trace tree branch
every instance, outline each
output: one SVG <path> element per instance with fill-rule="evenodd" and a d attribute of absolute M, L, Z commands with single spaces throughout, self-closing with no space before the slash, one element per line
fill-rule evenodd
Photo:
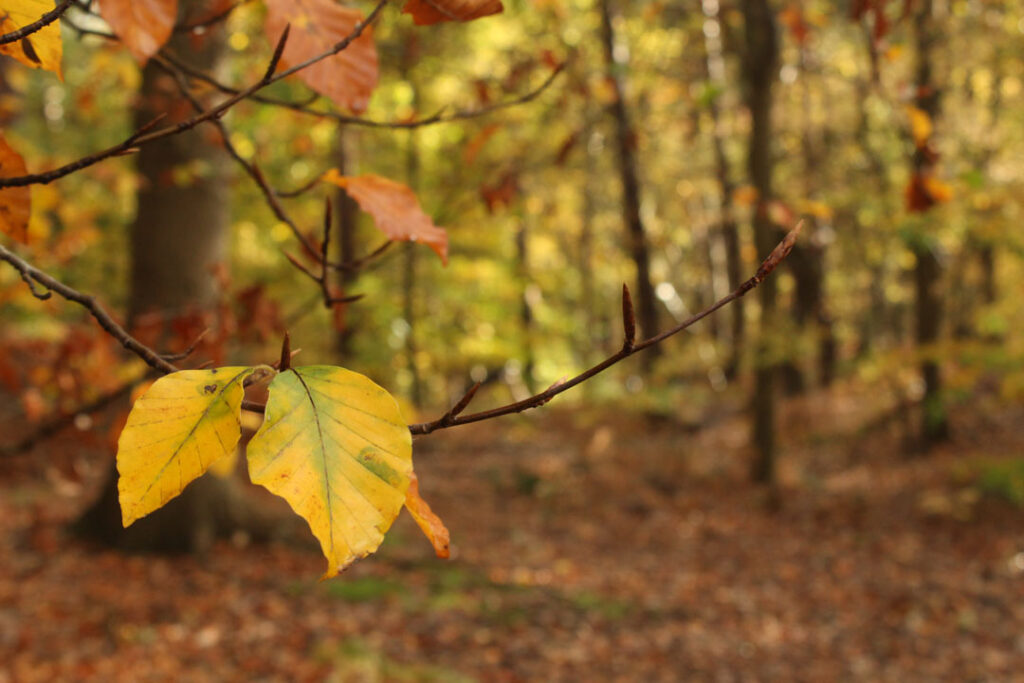
<path fill-rule="evenodd" d="M 707 308 L 663 332 L 636 344 L 632 343 L 632 336 L 635 332 L 631 300 L 628 289 L 623 285 L 623 314 L 624 340 L 622 348 L 616 353 L 565 382 L 557 383 L 545 390 L 526 399 L 493 409 L 459 417 L 458 412 L 465 408 L 475 391 L 471 390 L 453 409 L 440 418 L 431 422 L 408 425 L 413 435 L 422 435 L 453 426 L 486 420 L 505 415 L 520 412 L 543 405 L 559 394 L 591 378 L 628 357 L 657 344 L 689 327 L 723 307 L 743 296 L 762 282 L 790 252 L 802 228 L 802 221 L 788 234 L 762 263 L 755 274 L 729 294 Z"/>
<path fill-rule="evenodd" d="M 237 104 L 264 88 L 342 51 L 363 34 L 367 27 L 374 22 L 389 0 L 380 0 L 364 21 L 358 23 L 350 34 L 326 51 L 279 72 L 268 78 L 263 78 L 214 107 L 177 124 L 151 132 L 138 131 L 123 142 L 60 167 L 45 172 L 14 177 L 0 178 L 0 188 L 45 184 L 52 182 L 84 168 L 118 155 L 131 152 L 132 148 L 172 136 L 193 128 L 204 122 L 219 118 Z"/>
<path fill-rule="evenodd" d="M 9 33 L 0 36 L 0 45 L 7 44 L 18 41 L 40 30 L 50 24 L 59 19 L 74 2 L 74 0 L 65 0 L 52 10 L 42 15 L 38 20 Z"/>
<path fill-rule="evenodd" d="M 556 67 L 538 87 L 514 98 L 476 109 L 455 111 L 447 114 L 442 110 L 425 118 L 408 121 L 381 121 L 346 115 L 336 112 L 320 110 L 311 108 L 310 103 L 294 102 L 254 94 L 248 98 L 254 102 L 287 109 L 303 114 L 321 118 L 327 118 L 343 124 L 376 128 L 411 129 L 460 120 L 472 119 L 490 114 L 497 111 L 527 103 L 535 99 L 548 89 L 565 67 L 565 62 Z M 186 64 L 165 49 L 160 55 L 190 77 L 203 82 L 226 94 L 237 95 L 241 91 L 219 81 L 211 75 Z M 313 101 L 320 98 L 316 96 Z"/>
<path fill-rule="evenodd" d="M 180 369 L 163 358 L 159 353 L 135 339 L 98 303 L 94 296 L 86 294 L 72 288 L 33 266 L 0 244 L 0 261 L 6 261 L 16 269 L 27 282 L 32 281 L 47 288 L 51 292 L 55 292 L 65 299 L 79 304 L 88 310 L 102 328 L 129 350 L 141 358 L 152 368 L 166 374 Z M 33 288 L 33 294 L 40 298 Z"/>

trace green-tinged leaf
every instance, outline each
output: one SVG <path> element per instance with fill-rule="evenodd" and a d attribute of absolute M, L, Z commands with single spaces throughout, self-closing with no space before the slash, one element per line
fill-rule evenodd
<path fill-rule="evenodd" d="M 296 513 L 308 522 L 329 563 L 323 578 L 333 577 L 354 560 L 374 552 L 405 502 L 412 468 L 411 436 L 393 397 L 366 377 L 342 368 L 310 365 L 278 374 L 270 385 L 264 423 L 248 445 L 247 456 L 251 480 L 286 499 Z"/>
<path fill-rule="evenodd" d="M 244 394 L 242 381 L 255 371 L 270 371 L 264 368 L 225 367 L 208 370 L 189 370 L 173 373 L 159 379 L 134 405 L 119 439 L 117 457 L 118 487 L 124 527 L 160 507 L 183 491 L 188 484 L 203 474 L 213 463 L 234 451 L 240 436 L 239 413 Z"/>

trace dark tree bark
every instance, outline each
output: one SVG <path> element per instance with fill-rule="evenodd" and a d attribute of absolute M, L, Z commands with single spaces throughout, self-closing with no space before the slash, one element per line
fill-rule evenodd
<path fill-rule="evenodd" d="M 226 260 L 230 201 L 224 176 L 226 156 L 209 141 L 209 129 L 203 127 L 142 147 L 136 158 L 141 185 L 137 195 L 137 213 L 130 230 L 131 254 L 129 322 L 144 315 L 157 315 L 166 324 L 182 313 L 209 311 L 217 299 L 217 282 L 213 269 Z M 188 486 L 182 494 L 157 511 L 123 529 L 118 501 L 116 471 L 114 467 L 98 500 L 80 517 L 74 529 L 87 538 L 125 550 L 182 551 L 203 552 L 217 536 L 227 535 L 240 528 L 256 529 L 254 511 L 244 504 L 241 487 L 234 480 L 207 475 Z M 134 121 L 137 127 L 164 113 L 190 112 L 189 104 L 181 99 L 173 80 L 151 62 L 145 69 Z M 224 45 L 218 30 L 209 32 L 198 49 L 189 36 L 178 34 L 171 40 L 170 49 L 197 69 L 213 70 Z M 184 184 L 172 172 L 193 168 L 203 169 Z M 182 3 L 182 17 L 198 3 Z"/>
<path fill-rule="evenodd" d="M 403 315 L 407 325 L 405 342 L 406 364 L 411 380 L 410 397 L 413 405 L 419 407 L 423 402 L 423 394 L 422 383 L 416 359 L 418 351 L 417 335 L 417 278 L 418 244 L 411 242 L 404 245 L 404 256 L 402 285 L 403 297 Z M 419 175 L 419 153 L 415 129 L 409 131 L 406 154 L 406 178 L 408 186 L 416 192 Z"/>
<path fill-rule="evenodd" d="M 336 190 L 333 203 L 334 227 L 333 233 L 336 237 L 338 260 L 343 263 L 350 262 L 358 258 L 358 238 L 357 234 L 358 220 L 358 206 L 343 187 Z M 340 363 L 346 362 L 352 354 L 353 336 L 357 326 L 352 315 L 353 309 L 346 304 L 340 304 L 338 308 L 333 312 L 336 332 L 335 344 Z M 345 127 L 338 127 L 335 155 L 336 168 L 341 175 L 353 174 L 354 170 L 351 148 L 353 143 Z M 340 290 L 340 296 L 350 295 L 352 287 L 358 276 L 356 272 L 341 269 L 337 276 L 337 283 Z"/>
<path fill-rule="evenodd" d="M 742 0 L 745 37 L 743 59 L 745 94 L 751 120 L 748 155 L 748 174 L 759 195 L 753 225 L 756 246 L 759 254 L 769 254 L 779 239 L 779 232 L 770 219 L 767 208 L 772 195 L 772 86 L 776 76 L 778 57 L 777 29 L 773 13 L 766 0 Z M 753 479 L 759 482 L 773 482 L 775 477 L 775 380 L 777 369 L 775 362 L 767 358 L 767 339 L 771 332 L 776 304 L 776 280 L 769 277 L 758 290 L 761 311 L 753 407 L 755 459 L 751 472 Z"/>
<path fill-rule="evenodd" d="M 607 80 L 613 89 L 614 96 L 610 109 L 615 125 L 615 140 L 619 175 L 622 188 L 622 206 L 623 218 L 627 231 L 628 249 L 636 267 L 637 283 L 633 298 L 637 305 L 637 313 L 641 332 L 648 337 L 658 332 L 658 309 L 650 274 L 650 258 L 646 231 L 640 213 L 640 189 L 635 151 L 636 139 L 626 104 L 623 75 L 626 65 L 616 60 L 615 39 L 612 16 L 611 0 L 600 0 L 601 22 L 601 38 L 605 59 Z M 644 364 L 648 367 L 658 347 L 644 354 Z"/>
<path fill-rule="evenodd" d="M 534 332 L 534 317 L 529 290 L 531 286 L 530 269 L 530 233 L 527 220 L 520 215 L 519 226 L 515 236 L 516 252 L 516 276 L 519 286 L 520 305 L 519 316 L 520 328 L 522 339 L 524 359 L 521 376 L 523 382 L 531 394 L 536 391 L 534 375 L 535 363 Z"/>
<path fill-rule="evenodd" d="M 939 340 L 943 310 L 941 294 L 942 268 L 936 252 L 937 244 L 925 236 L 919 236 L 911 245 L 916 261 L 914 273 L 915 295 L 915 338 L 919 349 L 927 349 Z M 939 113 L 940 92 L 933 76 L 931 50 L 937 39 L 932 12 L 932 0 L 922 0 L 918 5 L 913 17 L 915 56 L 915 105 L 934 121 Z M 921 448 L 925 449 L 948 437 L 948 422 L 942 395 L 941 371 L 937 360 L 929 355 L 919 365 L 924 385 L 921 419 Z M 931 173 L 935 157 L 926 147 L 918 146 L 912 160 L 912 170 L 917 178 Z"/>
<path fill-rule="evenodd" d="M 727 276 L 729 287 L 734 287 L 742 279 L 742 268 L 739 231 L 733 204 L 733 194 L 735 186 L 732 180 L 725 145 L 721 107 L 717 96 L 710 101 L 710 110 L 712 126 L 712 141 L 715 158 L 716 176 L 720 191 L 719 206 L 719 233 L 724 249 Z M 709 83 L 718 90 L 725 90 L 726 83 L 723 48 L 720 36 L 722 32 L 718 2 L 703 2 L 705 16 L 720 27 L 717 35 L 710 31 L 705 31 L 706 66 Z M 729 352 L 724 368 L 725 378 L 731 381 L 736 377 L 743 348 L 745 332 L 745 317 L 743 299 L 739 299 L 730 306 L 729 316 Z"/>

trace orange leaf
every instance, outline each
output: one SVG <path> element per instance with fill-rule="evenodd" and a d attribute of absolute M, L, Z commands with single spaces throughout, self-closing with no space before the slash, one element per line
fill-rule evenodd
<path fill-rule="evenodd" d="M 332 0 L 267 0 L 268 12 L 264 29 L 275 46 L 287 24 L 291 24 L 290 36 L 283 53 L 280 65 L 287 68 L 329 51 L 336 44 L 351 35 L 357 24 L 363 20 L 362 12 L 339 5 Z M 369 99 L 378 82 L 378 59 L 371 28 L 367 27 L 358 38 L 337 54 L 326 58 L 299 72 L 298 77 L 312 89 L 357 114 L 366 110 Z"/>
<path fill-rule="evenodd" d="M 936 204 L 949 201 L 953 195 L 952 188 L 945 183 L 931 176 L 916 172 L 912 177 L 905 190 L 905 200 L 908 211 L 913 212 L 924 212 Z"/>
<path fill-rule="evenodd" d="M 926 145 L 932 133 L 933 127 L 931 117 L 925 111 L 913 106 L 907 106 L 907 112 L 910 123 L 910 130 L 915 143 L 918 147 L 922 147 Z"/>
<path fill-rule="evenodd" d="M 27 243 L 31 196 L 30 187 L 11 187 L 0 190 L 0 233 L 9 235 L 16 240 L 22 243 Z M 21 156 L 0 135 L 0 177 L 8 178 L 26 175 L 26 165 Z"/>
<path fill-rule="evenodd" d="M 953 196 L 953 192 L 952 187 L 940 180 L 930 176 L 926 176 L 923 180 L 925 189 L 933 200 L 937 203 L 949 202 Z"/>
<path fill-rule="evenodd" d="M 433 545 L 437 557 L 447 559 L 450 555 L 450 533 L 438 516 L 434 513 L 426 502 L 420 497 L 418 489 L 418 479 L 414 471 L 410 475 L 410 482 L 406 494 L 405 507 L 413 517 L 417 524 Z"/>
<path fill-rule="evenodd" d="M 416 25 L 428 25 L 448 21 L 468 21 L 503 12 L 503 6 L 500 0 L 408 0 L 401 11 L 406 14 L 411 14 Z"/>
<path fill-rule="evenodd" d="M 486 126 L 468 142 L 463 151 L 463 160 L 466 165 L 473 165 L 484 146 L 489 140 L 501 127 L 499 124 L 493 123 Z"/>
<path fill-rule="evenodd" d="M 423 211 L 413 191 L 405 185 L 374 174 L 366 174 L 358 176 L 342 176 L 334 168 L 324 174 L 323 179 L 344 189 L 358 203 L 361 208 L 372 216 L 377 227 L 391 240 L 423 242 L 436 252 L 444 264 L 447 265 L 448 237 L 446 231 L 436 225 Z"/>
<path fill-rule="evenodd" d="M 104 0 L 100 7 L 101 14 L 113 31 L 122 41 L 140 63 L 144 63 L 169 40 L 177 17 L 177 0 Z"/>

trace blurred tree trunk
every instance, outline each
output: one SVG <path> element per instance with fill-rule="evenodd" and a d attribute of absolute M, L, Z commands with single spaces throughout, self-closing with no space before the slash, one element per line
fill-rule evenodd
<path fill-rule="evenodd" d="M 410 379 L 410 398 L 414 406 L 419 407 L 423 404 L 423 389 L 417 362 L 418 347 L 416 334 L 417 330 L 417 277 L 418 243 L 410 242 L 404 245 L 404 256 L 402 286 L 403 298 L 403 316 L 407 325 L 405 341 L 406 366 Z M 415 192 L 419 191 L 420 168 L 420 154 L 417 131 L 414 127 L 408 131 L 406 154 L 406 183 Z M 419 92 L 415 82 L 410 75 L 412 52 L 407 49 L 406 62 L 403 70 L 405 79 L 410 86 L 412 93 L 412 108 L 418 110 Z"/>
<path fill-rule="evenodd" d="M 210 140 L 210 127 L 203 127 L 142 147 L 136 158 L 141 182 L 137 197 L 137 213 L 130 232 L 131 254 L 129 321 L 135 321 L 143 314 L 160 316 L 166 334 L 173 319 L 184 313 L 210 313 L 219 294 L 214 269 L 227 260 L 230 199 L 224 177 L 226 156 Z M 161 509 L 123 529 L 118 501 L 116 468 L 112 472 L 99 498 L 76 523 L 75 530 L 89 538 L 124 550 L 204 551 L 217 536 L 229 534 L 251 521 L 240 488 L 234 480 L 207 475 L 188 486 L 184 492 Z M 169 114 L 169 124 L 192 113 L 189 104 L 180 97 L 173 79 L 151 62 L 144 70 L 134 124 L 137 128 L 160 114 Z M 212 72 L 224 46 L 220 30 L 211 30 L 198 47 L 188 34 L 175 34 L 169 48 L 195 68 Z M 183 3 L 180 17 L 202 5 L 199 1 Z M 183 182 L 176 173 L 190 174 Z"/>
<path fill-rule="evenodd" d="M 524 218 L 520 210 L 519 227 L 515 235 L 516 251 L 516 279 L 519 285 L 520 308 L 519 318 L 524 358 L 521 377 L 524 384 L 531 394 L 536 391 L 534 374 L 535 364 L 534 333 L 534 316 L 531 301 L 531 288 L 536 286 L 531 282 L 530 263 L 530 235 L 528 223 L 530 219 Z"/>
<path fill-rule="evenodd" d="M 403 245 L 404 255 L 402 287 L 403 295 L 403 316 L 407 325 L 405 341 L 406 367 L 410 377 L 410 398 L 414 406 L 420 407 L 423 402 L 422 382 L 417 363 L 418 344 L 416 335 L 417 325 L 417 312 L 416 301 L 418 246 L 414 241 Z M 407 178 L 408 186 L 415 191 L 418 184 L 419 157 L 415 130 L 411 130 L 409 134 L 407 154 Z"/>
<path fill-rule="evenodd" d="M 924 388 L 922 406 L 920 439 L 922 448 L 926 449 L 937 442 L 948 437 L 948 423 L 942 395 L 941 373 L 938 361 L 932 356 L 932 348 L 939 339 L 943 309 L 940 292 L 942 269 L 936 251 L 938 246 L 929 235 L 919 235 L 911 244 L 916 260 L 914 274 L 916 326 L 916 345 L 927 354 L 920 367 Z M 914 104 L 934 121 L 939 113 L 940 93 L 934 80 L 931 50 L 937 39 L 932 0 L 921 0 L 913 15 L 915 60 Z M 917 179 L 931 174 L 936 157 L 926 143 L 916 149 L 912 161 L 912 172 Z"/>
<path fill-rule="evenodd" d="M 755 241 L 758 253 L 762 258 L 770 253 L 780 237 L 768 214 L 768 204 L 772 196 L 772 86 L 775 80 L 778 60 L 777 30 L 774 16 L 767 0 L 742 0 L 741 4 L 744 20 L 744 35 L 743 67 L 746 99 L 751 118 L 748 157 L 748 174 L 759 196 L 753 222 Z M 776 306 L 776 278 L 767 278 L 758 289 L 761 312 L 760 317 L 753 403 L 753 440 L 757 454 L 751 471 L 753 480 L 760 482 L 773 482 L 775 477 L 775 422 L 774 389 L 777 364 L 769 350 Z"/>
<path fill-rule="evenodd" d="M 333 204 L 334 223 L 333 230 L 337 244 L 338 260 L 342 263 L 351 262 L 358 258 L 357 249 L 358 205 L 348 194 L 344 188 L 337 187 Z M 346 363 L 353 352 L 353 337 L 356 327 L 349 304 L 339 304 L 332 312 L 336 333 L 335 346 L 340 363 Z M 351 152 L 352 143 L 346 127 L 338 125 L 335 154 L 335 165 L 341 175 L 354 174 L 354 165 Z M 357 272 L 346 270 L 340 270 L 337 275 L 337 283 L 340 290 L 339 296 L 352 295 L 351 289 L 358 276 Z"/>
<path fill-rule="evenodd" d="M 825 293 L 826 264 L 826 245 L 820 238 L 817 218 L 808 215 L 805 234 L 810 238 L 795 245 L 789 260 L 796 282 L 794 316 L 799 326 L 811 326 L 814 331 L 818 349 L 817 364 L 818 386 L 826 387 L 833 381 L 836 345 L 831 318 L 828 312 Z M 798 79 L 801 85 L 801 106 L 802 118 L 801 147 L 804 177 L 804 195 L 809 200 L 814 198 L 819 190 L 817 181 L 823 165 L 821 135 L 816 135 L 811 114 L 812 110 L 810 72 L 807 61 L 811 59 L 810 47 L 805 43 L 799 46 Z M 801 381 L 800 388 L 804 388 L 807 384 Z"/>
<path fill-rule="evenodd" d="M 650 274 L 650 259 L 646 233 L 640 212 L 640 191 L 635 153 L 636 138 L 626 105 L 623 78 L 627 65 L 624 60 L 617 59 L 611 0 L 600 0 L 601 24 L 601 38 L 605 58 L 607 82 L 612 86 L 614 96 L 610 108 L 615 124 L 615 137 L 619 175 L 622 188 L 622 209 L 630 253 L 635 264 L 637 275 L 636 289 L 632 296 L 637 305 L 640 331 L 642 336 L 650 336 L 658 332 L 658 310 Z M 643 354 L 643 365 L 648 369 L 659 347 L 654 347 Z"/>
<path fill-rule="evenodd" d="M 722 41 L 722 24 L 719 18 L 719 5 L 717 1 L 704 0 L 703 7 L 707 20 L 718 26 L 718 32 L 704 30 L 705 42 L 705 61 L 709 84 L 714 90 L 709 104 L 712 128 L 712 142 L 715 156 L 716 178 L 720 190 L 719 209 L 719 232 L 724 249 L 729 292 L 740 283 L 742 270 L 739 230 L 735 217 L 733 202 L 734 186 L 725 149 L 725 132 L 719 98 L 726 88 L 725 68 Z M 728 339 L 729 350 L 724 369 L 725 378 L 731 381 L 736 377 L 742 352 L 745 333 L 745 319 L 743 298 L 731 303 L 729 313 L 730 319 Z"/>

